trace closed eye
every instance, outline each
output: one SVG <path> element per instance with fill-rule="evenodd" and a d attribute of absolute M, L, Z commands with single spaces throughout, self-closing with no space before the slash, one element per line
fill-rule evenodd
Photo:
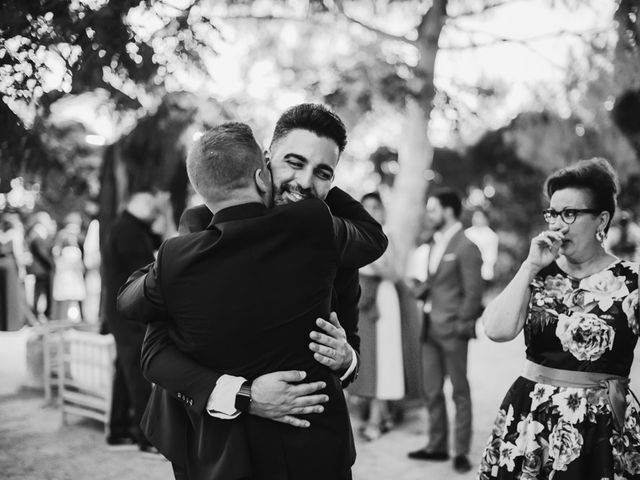
<path fill-rule="evenodd" d="M 301 161 L 296 159 L 288 159 L 287 162 L 287 164 L 296 169 L 299 169 L 304 167 L 304 162 Z"/>
<path fill-rule="evenodd" d="M 324 181 L 328 181 L 332 179 L 333 177 L 333 173 L 334 172 L 323 169 L 317 169 L 315 173 L 316 177 Z"/>

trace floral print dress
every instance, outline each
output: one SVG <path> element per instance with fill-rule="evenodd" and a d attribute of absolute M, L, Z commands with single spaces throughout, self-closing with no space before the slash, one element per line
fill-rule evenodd
<path fill-rule="evenodd" d="M 510 388 L 502 403 L 491 435 L 482 457 L 479 474 L 480 480 L 505 479 L 640 480 L 640 415 L 637 402 L 628 390 L 626 400 L 626 410 L 621 428 L 616 425 L 605 389 L 558 387 L 519 377 Z M 616 261 L 604 270 L 583 279 L 576 279 L 561 270 L 555 262 L 541 270 L 532 282 L 529 306 L 524 328 L 527 359 L 537 364 L 556 369 L 587 372 L 596 372 L 628 377 L 640 328 L 638 308 L 638 285 L 639 263 Z"/>

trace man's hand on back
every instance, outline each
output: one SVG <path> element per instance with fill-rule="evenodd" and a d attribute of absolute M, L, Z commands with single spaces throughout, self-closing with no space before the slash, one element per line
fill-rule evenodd
<path fill-rule="evenodd" d="M 337 372 L 345 372 L 351 365 L 353 358 L 353 351 L 348 343 L 345 331 L 341 326 L 338 320 L 336 313 L 332 311 L 328 322 L 319 318 L 316 322 L 317 326 L 322 329 L 324 333 L 314 331 L 310 333 L 310 338 L 315 341 L 310 343 L 309 347 L 314 353 L 314 358 L 320 363 Z"/>
<path fill-rule="evenodd" d="M 284 371 L 265 374 L 255 379 L 252 383 L 249 413 L 254 415 L 299 427 L 305 428 L 310 426 L 310 422 L 294 417 L 298 415 L 323 412 L 324 408 L 322 404 L 328 402 L 328 396 L 323 394 L 315 394 L 327 386 L 324 382 L 316 382 L 300 384 L 295 384 L 306 378 L 306 373 L 301 371 Z"/>

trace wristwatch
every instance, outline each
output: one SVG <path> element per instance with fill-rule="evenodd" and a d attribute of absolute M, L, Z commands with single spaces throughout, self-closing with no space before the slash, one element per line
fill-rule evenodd
<path fill-rule="evenodd" d="M 239 390 L 236 395 L 235 400 L 235 407 L 238 411 L 243 412 L 248 412 L 250 407 L 251 399 L 251 390 L 252 382 L 248 381 L 243 382 Z"/>

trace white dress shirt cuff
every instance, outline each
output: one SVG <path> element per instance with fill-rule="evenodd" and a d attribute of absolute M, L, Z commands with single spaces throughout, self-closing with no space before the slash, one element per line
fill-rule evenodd
<path fill-rule="evenodd" d="M 352 356 L 352 360 L 350 365 L 346 372 L 340 377 L 341 382 L 346 380 L 354 371 L 356 369 L 357 363 L 357 355 L 354 349 L 349 345 L 350 350 L 351 348 Z"/>
<path fill-rule="evenodd" d="M 235 402 L 236 396 L 241 386 L 246 380 L 246 378 L 228 375 L 222 375 L 218 380 L 211 394 L 207 403 L 207 412 L 213 417 L 221 419 L 233 419 L 239 416 L 241 412 L 235 408 Z"/>

